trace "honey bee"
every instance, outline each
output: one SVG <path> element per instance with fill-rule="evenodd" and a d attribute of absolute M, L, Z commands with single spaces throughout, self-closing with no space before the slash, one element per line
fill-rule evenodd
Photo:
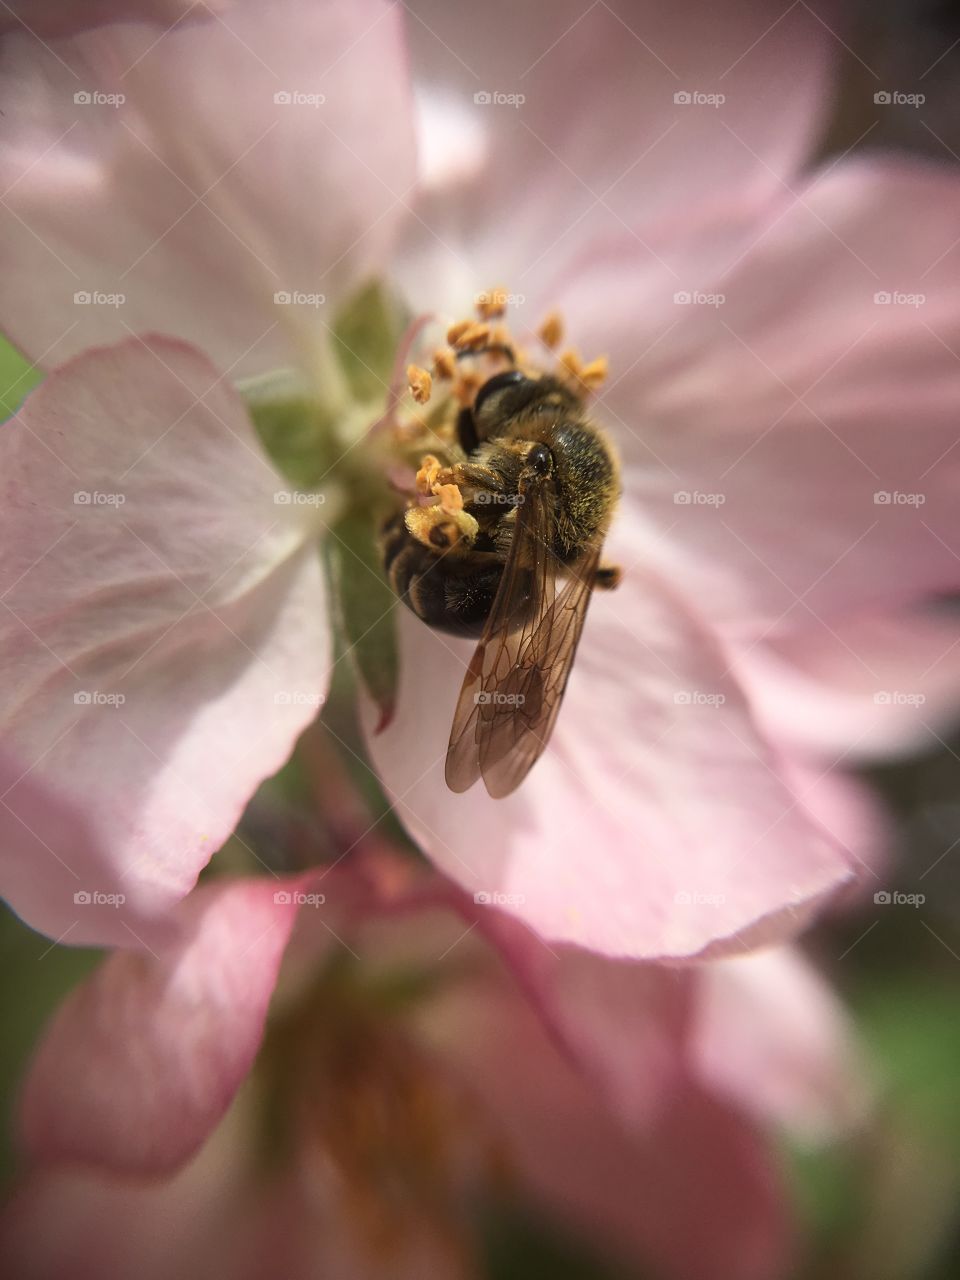
<path fill-rule="evenodd" d="M 400 512 L 385 525 L 380 543 L 384 567 L 395 593 L 428 625 L 456 635 L 480 637 L 459 695 L 446 757 L 445 776 L 450 790 L 463 793 L 481 776 L 489 794 L 496 799 L 510 794 L 528 774 L 550 738 L 572 667 L 593 587 L 616 587 L 621 571 L 600 564 L 601 550 L 619 495 L 618 463 L 609 442 L 587 416 L 582 398 L 564 380 L 548 375 L 532 378 L 515 367 L 490 377 L 477 391 L 473 404 L 460 410 L 455 427 L 459 445 L 448 474 L 464 497 L 464 512 L 476 521 L 473 537 L 456 537 L 437 523 L 426 542 L 414 537 Z"/>

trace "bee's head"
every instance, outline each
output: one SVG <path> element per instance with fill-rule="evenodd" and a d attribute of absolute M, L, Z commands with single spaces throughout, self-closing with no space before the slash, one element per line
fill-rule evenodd
<path fill-rule="evenodd" d="M 530 378 L 516 368 L 493 375 L 477 391 L 472 408 L 478 434 L 481 439 L 494 432 L 490 429 L 511 417 L 533 399 L 537 395 L 538 380 Z"/>

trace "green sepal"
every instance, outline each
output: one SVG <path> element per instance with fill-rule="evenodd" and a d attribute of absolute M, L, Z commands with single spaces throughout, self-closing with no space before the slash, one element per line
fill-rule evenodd
<path fill-rule="evenodd" d="M 28 392 L 42 380 L 43 372 L 34 366 L 7 341 L 0 337 L 0 419 L 5 419 L 16 412 Z"/>
<path fill-rule="evenodd" d="M 384 577 L 376 541 L 377 523 L 368 510 L 354 509 L 333 525 L 326 543 L 341 634 L 346 648 L 367 690 L 379 709 L 379 719 L 375 732 L 382 732 L 394 716 L 399 666 L 395 627 L 395 612 L 399 602 Z"/>
<path fill-rule="evenodd" d="M 354 398 L 358 401 L 384 402 L 389 385 L 395 356 L 407 321 L 404 311 L 379 282 L 374 281 L 360 291 L 339 312 L 332 331 L 336 340 L 335 353 Z"/>

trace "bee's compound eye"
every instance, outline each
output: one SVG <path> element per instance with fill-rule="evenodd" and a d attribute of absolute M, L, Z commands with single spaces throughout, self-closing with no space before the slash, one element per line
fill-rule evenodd
<path fill-rule="evenodd" d="M 527 464 L 540 474 L 547 474 L 551 469 L 553 460 L 552 455 L 548 447 L 542 444 L 537 444 L 532 447 L 527 456 Z"/>

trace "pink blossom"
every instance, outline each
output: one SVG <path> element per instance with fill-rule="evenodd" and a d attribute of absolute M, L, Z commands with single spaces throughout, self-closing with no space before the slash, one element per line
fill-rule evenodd
<path fill-rule="evenodd" d="M 193 1270 L 214 1256 L 219 1275 L 307 1272 L 321 1259 L 332 1276 L 416 1275 L 444 1264 L 443 1275 L 468 1274 L 471 1212 L 501 1190 L 575 1234 L 586 1233 L 614 1257 L 632 1258 L 666 1276 L 770 1280 L 790 1272 L 792 1235 L 768 1127 L 832 1138 L 853 1120 L 865 1095 L 844 1019 L 797 956 L 778 951 L 684 972 L 601 959 L 573 948 L 555 956 L 525 929 L 465 899 L 435 878 L 411 880 L 381 858 L 346 871 L 282 880 L 224 880 L 197 890 L 174 914 L 180 938 L 138 955 L 116 951 L 64 1004 L 39 1047 L 24 1093 L 22 1125 L 35 1168 L 6 1213 L 0 1251 L 8 1268 L 39 1277 L 61 1273 L 68 1257 L 78 1275 L 120 1276 L 132 1263 L 146 1276 Z M 268 1103 L 275 1128 L 290 1139 L 270 1174 L 256 1161 L 257 1117 Z M 529 1001 L 497 962 L 490 936 L 520 974 Z M 766 1017 L 771 988 L 791 1007 L 793 1020 Z M 286 950 L 279 990 L 268 1022 L 267 1007 Z"/>
<path fill-rule="evenodd" d="M 0 157 L 4 186 L 3 314 L 10 337 L 52 374 L 3 433 L 4 541 L 18 550 L 3 584 L 4 739 L 73 804 L 105 814 L 110 865 L 157 913 L 183 894 L 228 833 L 257 782 L 278 767 L 325 692 L 330 645 L 310 519 L 267 501 L 280 487 L 227 380 L 261 378 L 284 365 L 336 423 L 338 449 L 365 460 L 364 429 L 383 407 L 351 393 L 332 334 L 338 309 L 370 278 L 387 279 L 410 311 L 463 313 L 477 292 L 501 280 L 525 298 L 520 321 L 559 306 L 579 347 L 611 356 L 613 379 L 594 407 L 624 456 L 624 492 L 608 553 L 626 569 L 622 588 L 594 602 L 553 745 L 521 791 L 504 801 L 445 791 L 441 759 L 468 650 L 400 615 L 401 674 L 395 722 L 368 747 L 399 817 L 431 859 L 471 893 L 487 893 L 545 938 L 630 957 L 693 956 L 784 935 L 857 871 L 867 837 L 861 799 L 832 768 L 915 744 L 957 706 L 958 648 L 930 598 L 957 587 L 955 288 L 957 179 L 928 163 L 843 158 L 810 175 L 806 170 L 829 104 L 830 58 L 838 37 L 804 5 L 772 25 L 762 5 L 579 9 L 567 4 L 474 16 L 440 5 L 250 3 L 163 35 L 149 22 L 101 28 L 47 50 L 21 36 L 8 39 L 0 68 L 10 105 Z M 51 867 L 49 895 L 31 917 L 56 934 L 72 924 L 67 876 Z M 70 694 L 92 690 L 129 693 L 128 704 L 76 714 Z M 77 514 L 73 492 L 117 493 L 120 472 L 130 501 Z M 74 104 L 77 80 L 124 104 Z M 78 291 L 110 302 L 70 305 Z"/>

